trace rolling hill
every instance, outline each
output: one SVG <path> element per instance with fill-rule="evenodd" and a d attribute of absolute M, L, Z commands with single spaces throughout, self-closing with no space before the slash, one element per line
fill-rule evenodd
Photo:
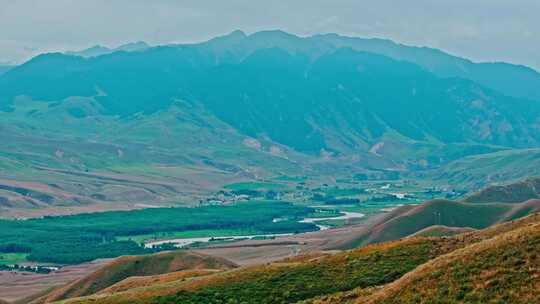
<path fill-rule="evenodd" d="M 450 227 L 442 225 L 434 225 L 423 229 L 409 236 L 410 237 L 433 237 L 452 236 L 458 234 L 474 231 L 476 230 L 474 228 L 460 227 Z"/>
<path fill-rule="evenodd" d="M 540 212 L 540 200 L 536 199 L 538 195 L 536 191 L 540 178 L 530 178 L 502 186 L 489 186 L 468 196 L 460 201 L 454 201 L 443 199 L 430 200 L 418 205 L 406 205 L 395 209 L 382 217 L 365 231 L 355 236 L 354 240 L 348 242 L 344 247 L 349 248 L 398 239 L 410 236 L 442 236 L 465 232 L 466 230 L 483 229 L 493 225 L 517 219 L 532 213 Z"/>
<path fill-rule="evenodd" d="M 177 252 L 167 252 L 150 255 L 140 256 L 129 256 L 121 257 L 108 264 L 94 272 L 61 288 L 54 290 L 45 296 L 34 301 L 33 303 L 47 303 L 75 297 L 79 297 L 89 295 L 96 293 L 128 278 L 147 277 L 159 274 L 181 273 L 185 275 L 193 276 L 197 274 L 204 274 L 210 271 L 223 270 L 231 269 L 237 267 L 235 264 L 224 259 L 207 256 L 201 254 L 179 251 Z M 174 279 L 181 279 L 181 276 L 176 275 Z"/>
<path fill-rule="evenodd" d="M 414 297 L 413 293 L 392 287 L 396 284 L 413 284 L 406 279 L 412 276 L 425 276 L 424 267 L 451 267 L 451 273 L 457 273 L 452 263 L 446 262 L 455 255 L 460 256 L 462 251 L 470 255 L 478 254 L 477 245 L 484 253 L 518 245 L 513 241 L 529 243 L 540 230 L 540 200 L 533 199 L 520 203 L 511 202 L 507 203 L 464 201 L 432 200 L 416 206 L 403 206 L 381 217 L 378 221 L 341 247 L 355 249 L 327 252 L 313 252 L 262 265 L 239 267 L 225 260 L 183 251 L 132 257 L 122 257 L 95 272 L 66 286 L 59 288 L 39 299 L 36 303 L 67 299 L 67 303 L 154 303 L 220 303 L 235 300 L 248 303 L 294 303 L 304 301 L 308 303 L 352 303 L 357 299 L 377 299 L 373 302 L 381 301 L 388 292 L 397 292 L 406 299 Z M 512 296 L 498 293 L 482 294 L 466 282 L 464 291 L 459 291 L 460 283 L 452 282 L 451 299 L 479 296 L 483 299 L 489 297 Z M 521 193 L 521 185 L 534 185 L 535 178 L 506 186 L 506 193 L 514 191 Z M 475 264 L 468 269 L 471 259 L 464 259 L 465 264 L 460 264 L 470 277 L 467 282 L 475 279 L 468 270 L 483 266 Z M 516 271 L 513 266 L 497 259 L 487 267 L 499 266 L 510 271 Z M 430 299 L 433 295 L 426 293 L 420 300 Z M 489 193 L 494 188 L 486 188 L 482 193 Z M 515 287 L 506 281 L 504 286 Z"/>
<path fill-rule="evenodd" d="M 540 175 L 540 150 L 536 149 L 509 149 L 493 152 L 479 153 L 475 155 L 467 155 L 450 161 L 427 174 L 432 180 L 443 180 L 448 182 L 449 184 L 462 185 L 472 190 L 482 189 L 487 185 L 496 184 L 500 185 L 502 184 L 521 180 L 527 177 Z"/>
<path fill-rule="evenodd" d="M 529 178 L 529 179 L 519 182 L 506 185 L 494 186 L 490 186 L 466 198 L 464 201 L 472 203 L 490 203 L 494 202 L 515 203 L 522 202 L 526 200 L 537 199 L 540 194 L 540 178 Z"/>
<path fill-rule="evenodd" d="M 67 303 L 84 303 L 96 301 L 96 303 L 149 303 L 161 296 L 162 303 L 216 303 L 233 299 L 241 302 L 252 303 L 290 303 L 327 293 L 350 289 L 356 286 L 372 286 L 391 281 L 437 255 L 443 249 L 441 243 L 424 240 L 408 240 L 382 246 L 369 247 L 349 252 L 331 255 L 327 254 L 294 258 L 266 265 L 256 266 L 189 279 L 163 283 L 127 290 L 116 293 L 102 293 L 86 298 L 71 300 Z"/>
<path fill-rule="evenodd" d="M 476 204 L 438 199 L 426 202 L 420 205 L 414 206 L 404 206 L 397 209 L 377 223 L 372 226 L 369 230 L 362 234 L 357 236 L 355 240 L 349 243 L 346 247 L 355 247 L 373 243 L 377 243 L 392 240 L 400 239 L 419 232 L 425 229 L 433 229 L 433 226 L 446 226 L 452 229 L 467 228 L 482 229 L 495 224 L 516 219 L 531 213 L 540 211 L 540 200 L 531 200 L 520 203 L 494 203 Z"/>
<path fill-rule="evenodd" d="M 62 105 L 51 107 L 43 103 L 29 101 L 19 103 L 16 111 L 8 113 L 0 113 L 0 126 L 4 143 L 0 156 L 0 209 L 33 209 L 56 208 L 57 212 L 61 212 L 61 206 L 67 205 L 84 208 L 96 205 L 122 206 L 130 202 L 132 206 L 144 200 L 146 205 L 177 202 L 181 200 L 195 201 L 218 190 L 225 184 L 241 179 L 255 178 L 265 168 L 272 168 L 276 171 L 291 172 L 299 170 L 299 162 L 302 156 L 261 140 L 259 148 L 252 148 L 244 143 L 245 137 L 201 111 L 190 113 L 176 106 L 153 115 L 123 119 L 95 114 L 97 110 L 87 99 L 68 101 Z M 75 118 L 69 114 L 74 109 L 84 110 L 88 117 Z M 269 149 L 282 151 L 282 155 L 273 155 Z M 32 117 L 26 114 L 32 112 Z"/>
<path fill-rule="evenodd" d="M 540 216 L 536 214 L 518 220 L 493 226 L 487 229 L 446 237 L 419 237 L 373 245 L 339 253 L 325 253 L 300 256 L 265 265 L 246 267 L 197 277 L 174 280 L 156 280 L 155 284 L 130 285 L 131 289 L 113 288 L 88 297 L 69 300 L 65 303 L 162 303 L 221 303 L 231 301 L 251 303 L 353 303 L 357 300 L 361 303 L 383 301 L 398 303 L 410 301 L 420 288 L 422 297 L 418 300 L 426 303 L 435 298 L 471 302 L 479 299 L 490 300 L 502 297 L 508 297 L 525 303 L 536 295 L 522 288 L 529 285 L 523 275 L 536 271 L 532 265 L 540 227 Z M 490 282 L 494 273 L 502 273 L 500 283 L 482 291 L 483 285 L 477 284 L 476 268 L 484 270 L 486 282 Z M 521 280 L 512 281 L 517 275 Z M 422 288 L 428 284 L 434 288 Z M 506 286 L 504 290 L 495 286 Z"/>
<path fill-rule="evenodd" d="M 540 301 L 539 291 L 540 285 L 536 278 L 540 275 L 538 266 L 540 262 L 537 253 L 540 248 L 540 223 L 535 223 L 527 227 L 521 228 L 461 249 L 435 259 L 423 265 L 392 283 L 374 292 L 368 296 L 360 297 L 354 303 L 404 303 L 408 302 L 423 303 L 431 303 L 439 299 L 444 299 L 448 303 L 486 303 L 490 302 L 511 303 L 536 303 Z"/>

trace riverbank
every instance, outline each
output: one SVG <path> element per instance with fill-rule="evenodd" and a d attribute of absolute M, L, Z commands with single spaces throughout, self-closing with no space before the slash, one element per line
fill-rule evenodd
<path fill-rule="evenodd" d="M 166 244 L 171 244 L 178 248 L 185 248 L 191 245 L 196 244 L 216 242 L 232 242 L 240 240 L 251 240 L 261 238 L 271 238 L 295 235 L 292 233 L 285 233 L 283 234 L 265 234 L 243 235 L 213 236 L 184 238 L 163 239 L 144 243 L 145 248 L 151 248 Z M 318 222 L 328 220 L 346 220 L 365 217 L 365 214 L 357 212 L 340 212 L 337 216 L 313 217 L 305 218 L 297 222 L 302 223 L 309 223 L 314 224 L 318 227 L 320 231 L 331 229 L 331 227 L 326 225 L 317 224 Z M 279 219 L 275 219 L 274 222 L 279 222 Z"/>

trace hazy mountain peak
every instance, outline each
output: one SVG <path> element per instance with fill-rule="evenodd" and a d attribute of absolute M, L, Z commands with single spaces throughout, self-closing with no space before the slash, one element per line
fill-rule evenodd
<path fill-rule="evenodd" d="M 262 31 L 256 32 L 248 36 L 249 38 L 254 39 L 285 39 L 298 40 L 302 39 L 300 37 L 290 33 L 280 30 L 264 30 L 266 31 Z"/>
<path fill-rule="evenodd" d="M 370 41 L 374 41 L 385 42 L 391 44 L 397 45 L 398 43 L 390 39 L 374 37 L 356 37 L 338 34 L 339 33 L 324 33 L 320 34 L 316 34 L 309 37 L 310 38 L 317 38 L 336 39 L 351 40 Z"/>
<path fill-rule="evenodd" d="M 213 38 L 205 42 L 201 43 L 201 45 L 219 45 L 223 44 L 224 46 L 228 46 L 231 44 L 237 43 L 245 39 L 247 36 L 243 31 L 239 30 L 236 30 L 232 32 L 231 33 Z"/>
<path fill-rule="evenodd" d="M 232 32 L 225 36 L 227 37 L 234 38 L 243 38 L 247 37 L 246 33 L 244 31 L 240 30 L 235 30 Z"/>
<path fill-rule="evenodd" d="M 96 45 L 89 48 L 79 51 L 71 51 L 65 52 L 65 54 L 70 55 L 85 57 L 95 57 L 110 53 L 113 51 L 113 50 L 103 46 L 99 45 Z"/>
<path fill-rule="evenodd" d="M 146 49 L 150 47 L 150 45 L 143 41 L 139 41 L 135 42 L 124 44 L 115 49 L 115 51 L 138 51 Z"/>
<path fill-rule="evenodd" d="M 64 54 L 78 56 L 88 58 L 93 57 L 97 57 L 103 55 L 109 54 L 118 51 L 124 51 L 129 52 L 145 50 L 151 47 L 147 43 L 142 41 L 137 41 L 139 42 L 135 42 L 124 44 L 116 48 L 112 49 L 104 46 L 98 45 L 93 46 L 89 48 L 79 51 L 69 51 Z"/>
<path fill-rule="evenodd" d="M 110 50 L 109 48 L 99 45 L 95 45 L 91 47 L 84 50 L 82 51 L 106 51 Z"/>

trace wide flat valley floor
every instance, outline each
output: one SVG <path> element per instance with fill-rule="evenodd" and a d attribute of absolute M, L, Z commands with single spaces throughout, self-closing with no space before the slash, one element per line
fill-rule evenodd
<path fill-rule="evenodd" d="M 339 228 L 290 236 L 278 237 L 272 240 L 248 240 L 236 242 L 230 244 L 195 250 L 195 251 L 210 255 L 222 257 L 243 266 L 272 262 L 285 258 L 307 253 L 330 250 L 339 247 L 363 232 L 376 220 L 377 216 L 373 217 L 361 224 Z M 110 260 L 104 259 L 82 264 L 65 267 L 58 271 L 50 274 L 42 274 L 0 271 L 0 299 L 10 301 L 20 300 L 32 295 L 47 291 L 54 287 L 62 285 L 91 273 Z"/>

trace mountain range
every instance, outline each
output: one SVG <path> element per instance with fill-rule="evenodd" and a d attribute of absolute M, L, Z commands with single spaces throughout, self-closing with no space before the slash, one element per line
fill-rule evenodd
<path fill-rule="evenodd" d="M 280 31 L 264 31 L 249 35 L 237 31 L 202 43 L 150 47 L 142 42 L 111 49 L 97 47 L 79 52 L 42 54 L 0 75 L 0 127 L 5 145 L 0 157 L 0 175 L 6 178 L 35 182 L 37 176 L 54 176 L 55 187 L 49 195 L 73 202 L 94 201 L 105 196 L 100 189 L 77 189 L 63 176 L 70 172 L 69 180 L 76 178 L 86 188 L 88 178 L 111 182 L 111 174 L 125 186 L 134 187 L 133 172 L 151 166 L 183 168 L 174 181 L 182 184 L 182 197 L 210 187 L 185 174 L 188 167 L 215 179 L 231 176 L 253 179 L 294 172 L 307 175 L 350 175 L 367 170 L 387 170 L 462 183 L 477 189 L 488 183 L 522 178 L 531 174 L 529 168 L 515 164 L 498 173 L 484 166 L 486 159 L 529 154 L 540 145 L 540 74 L 530 68 L 503 63 L 477 63 L 433 49 L 401 45 L 388 40 L 355 38 L 329 34 L 301 37 Z M 44 203 L 13 195 L 0 205 L 40 205 Z M 168 191 L 147 191 L 144 195 L 149 200 L 171 200 L 161 196 Z M 165 187 L 172 179 L 168 176 L 144 187 Z M 5 186 L 37 191 L 35 184 L 11 184 Z M 27 170 L 10 170 L 22 166 Z"/>
<path fill-rule="evenodd" d="M 151 47 L 147 43 L 140 41 L 139 42 L 127 43 L 115 48 L 109 48 L 104 46 L 98 45 L 93 46 L 89 48 L 79 51 L 70 51 L 64 53 L 68 55 L 79 56 L 89 58 L 113 53 L 122 51 L 126 52 L 143 51 Z"/>
<path fill-rule="evenodd" d="M 500 64 L 476 64 L 450 56 L 435 50 L 402 46 L 385 40 L 367 40 L 328 35 L 301 38 L 282 32 L 261 32 L 247 36 L 240 31 L 199 44 L 157 47 L 135 44 L 137 52 L 123 52 L 130 46 L 123 47 L 89 58 L 59 54 L 41 55 L 14 69 L 0 78 L 0 105 L 4 110 L 12 108 L 16 96 L 29 96 L 33 99 L 56 103 L 77 95 L 97 100 L 103 114 L 127 116 L 167 109 L 176 99 L 200 104 L 213 115 L 250 137 L 267 136 L 272 140 L 302 152 L 318 152 L 322 149 L 338 152 L 367 150 L 390 134 L 417 141 L 434 141 L 444 143 L 475 143 L 513 147 L 531 147 L 539 144 L 538 121 L 540 107 L 533 99 L 540 99 L 540 74 L 523 67 Z M 510 86 L 531 86 L 514 90 Z M 489 77 L 508 77 L 500 81 Z M 84 110 L 78 110 L 80 116 L 85 116 Z"/>
<path fill-rule="evenodd" d="M 502 64 L 474 64 L 431 49 L 407 47 L 384 40 L 369 40 L 327 35 L 302 38 L 278 31 L 256 33 L 250 36 L 237 32 L 199 44 L 150 48 L 144 43 L 129 45 L 89 58 L 59 54 L 41 55 L 18 67 L 0 78 L 0 105 L 8 110 L 18 95 L 55 103 L 77 95 L 96 99 L 105 114 L 127 116 L 139 113 L 152 113 L 167 108 L 177 99 L 201 104 L 218 118 L 250 137 L 265 135 L 272 140 L 303 152 L 318 152 L 322 149 L 339 152 L 362 149 L 367 150 L 389 133 L 418 141 L 433 140 L 444 143 L 461 143 L 468 142 L 515 147 L 530 147 L 539 143 L 538 129 L 539 105 L 531 99 L 539 99 L 540 74 L 522 67 Z M 511 90 L 508 86 L 530 85 L 530 89 Z M 503 82 L 490 77 L 507 77 Z M 88 114 L 79 109 L 80 115 Z M 135 49 L 139 52 L 123 52 Z"/>

